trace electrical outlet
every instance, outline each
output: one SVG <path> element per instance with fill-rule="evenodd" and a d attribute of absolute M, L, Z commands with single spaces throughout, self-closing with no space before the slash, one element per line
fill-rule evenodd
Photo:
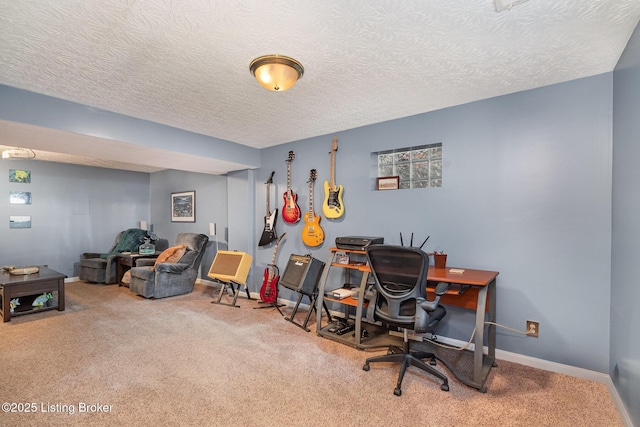
<path fill-rule="evenodd" d="M 526 325 L 527 336 L 538 337 L 539 335 L 539 323 L 534 321 L 527 320 Z"/>

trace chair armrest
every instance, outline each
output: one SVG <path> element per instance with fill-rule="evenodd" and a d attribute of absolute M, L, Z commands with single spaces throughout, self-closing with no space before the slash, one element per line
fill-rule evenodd
<path fill-rule="evenodd" d="M 145 266 L 152 266 L 154 265 L 156 260 L 152 258 L 142 258 L 136 260 L 135 265 L 136 267 Z"/>
<path fill-rule="evenodd" d="M 436 298 L 432 301 L 426 300 L 422 300 L 422 298 L 418 298 L 417 302 L 424 311 L 430 312 L 435 310 L 439 306 L 440 297 L 446 293 L 450 289 L 451 284 L 446 282 L 440 282 L 436 285 L 435 292 Z"/>
<path fill-rule="evenodd" d="M 100 253 L 98 253 L 86 252 L 82 254 L 82 259 L 89 259 L 96 258 L 100 258 L 102 254 Z"/>
<path fill-rule="evenodd" d="M 430 301 L 423 298 L 416 298 L 416 316 L 414 326 L 414 331 L 419 334 L 429 332 L 435 328 L 446 313 L 446 309 L 442 306 L 439 303 L 441 296 L 445 294 L 450 287 L 450 283 L 441 282 L 436 285 L 435 292 L 435 296 L 434 300 Z"/>
<path fill-rule="evenodd" d="M 435 289 L 435 295 L 439 297 L 445 294 L 449 289 L 451 285 L 450 283 L 446 282 L 439 282 Z"/>
<path fill-rule="evenodd" d="M 181 273 L 190 267 L 190 265 L 185 263 L 161 263 L 155 266 L 156 272 L 163 272 L 177 274 Z"/>
<path fill-rule="evenodd" d="M 368 323 L 375 323 L 375 308 L 377 305 L 377 291 L 374 285 L 371 290 L 365 290 L 364 298 L 368 300 L 369 303 L 366 309 L 366 315 L 365 317 Z"/>

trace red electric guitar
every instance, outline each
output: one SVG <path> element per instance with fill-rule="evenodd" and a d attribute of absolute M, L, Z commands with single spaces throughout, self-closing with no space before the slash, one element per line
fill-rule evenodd
<path fill-rule="evenodd" d="M 282 217 L 285 222 L 292 224 L 298 223 L 301 218 L 301 212 L 299 207 L 297 204 L 297 194 L 293 193 L 291 186 L 291 162 L 295 157 L 294 151 L 289 151 L 288 159 L 286 160 L 287 164 L 287 189 L 283 196 L 284 200 L 284 205 L 282 211 Z"/>
<path fill-rule="evenodd" d="M 280 241 L 285 237 L 286 233 L 283 233 L 276 242 L 271 263 L 264 269 L 264 277 L 262 286 L 260 290 L 260 297 L 263 302 L 270 303 L 276 302 L 277 298 L 277 285 L 280 277 L 279 274 L 279 270 L 276 264 L 277 252 Z"/>

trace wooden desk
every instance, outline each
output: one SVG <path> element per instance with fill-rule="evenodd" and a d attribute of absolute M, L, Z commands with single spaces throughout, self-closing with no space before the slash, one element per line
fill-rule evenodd
<path fill-rule="evenodd" d="M 464 268 L 462 273 L 451 273 L 451 266 L 443 269 L 429 268 L 427 278 L 429 282 L 445 282 L 453 284 L 446 294 L 442 296 L 440 302 L 445 305 L 451 305 L 476 310 L 474 347 L 472 365 L 472 379 L 464 374 L 465 361 L 464 353 L 469 354 L 469 351 L 454 351 L 463 355 L 455 354 L 453 350 L 447 350 L 431 344 L 428 349 L 442 357 L 438 357 L 454 374 L 460 381 L 483 392 L 488 391 L 484 385 L 491 367 L 495 366 L 496 326 L 492 324 L 488 325 L 488 350 L 486 355 L 483 348 L 485 315 L 488 315 L 488 322 L 496 322 L 496 279 L 499 273 L 494 271 L 477 270 Z M 428 283 L 427 288 L 428 298 L 432 300 L 435 283 Z"/>
<path fill-rule="evenodd" d="M 488 325 L 488 351 L 485 355 L 483 346 L 485 330 L 484 324 L 486 315 L 491 323 L 496 321 L 496 278 L 499 273 L 494 271 L 467 269 L 462 273 L 451 273 L 450 268 L 440 269 L 429 267 L 427 275 L 428 282 L 445 282 L 453 284 L 450 289 L 439 301 L 445 305 L 452 305 L 476 311 L 475 324 L 476 330 L 474 344 L 474 351 L 445 349 L 427 341 L 416 342 L 416 347 L 435 354 L 438 359 L 447 366 L 456 378 L 466 385 L 476 388 L 483 392 L 487 391 L 484 385 L 491 367 L 495 366 L 496 330 L 495 325 Z M 335 300 L 325 296 L 328 275 L 331 268 L 338 267 L 362 272 L 359 291 L 362 296 L 366 288 L 370 270 L 368 265 L 339 264 L 333 261 L 337 252 L 354 253 L 364 255 L 365 251 L 353 251 L 330 248 L 330 255 L 319 282 L 319 293 L 316 303 L 316 311 L 317 317 L 316 328 L 318 335 L 361 349 L 384 347 L 391 345 L 399 345 L 397 336 L 391 336 L 386 328 L 377 326 L 362 318 L 367 304 L 362 298 L 355 300 L 351 298 Z M 354 317 L 355 333 L 341 335 L 331 332 L 332 324 L 322 325 L 322 307 L 326 300 L 345 305 L 345 319 L 349 318 L 348 306 L 356 306 L 356 312 Z M 433 300 L 435 283 L 427 283 L 428 299 Z M 363 321 L 367 322 L 368 337 L 364 340 L 361 335 Z M 341 287 L 341 284 L 334 284 L 331 288 Z"/>

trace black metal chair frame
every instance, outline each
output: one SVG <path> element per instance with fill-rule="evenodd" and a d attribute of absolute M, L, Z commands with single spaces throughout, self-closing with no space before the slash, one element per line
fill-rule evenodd
<path fill-rule="evenodd" d="M 394 394 L 401 397 L 402 392 L 401 387 L 404 376 L 409 365 L 414 366 L 442 380 L 441 390 L 449 392 L 448 378 L 441 372 L 429 365 L 437 365 L 434 353 L 422 351 L 411 351 L 408 335 L 408 330 L 413 328 L 407 323 L 406 319 L 386 319 L 382 316 L 376 320 L 401 328 L 403 332 L 403 347 L 395 346 L 389 347 L 388 354 L 367 358 L 363 366 L 363 370 L 370 371 L 370 363 L 385 362 L 402 363 Z M 438 303 L 441 295 L 447 291 L 449 285 L 445 283 L 438 284 L 436 291 L 436 299 L 432 301 L 426 301 L 426 280 L 429 261 L 427 255 L 419 249 L 398 246 L 397 252 L 409 251 L 416 253 L 420 252 L 422 260 L 422 266 L 413 279 L 415 282 L 409 291 L 403 293 L 411 295 L 417 286 L 422 289 L 418 293 L 424 302 L 416 302 L 416 313 L 413 317 L 417 316 L 418 310 L 426 310 L 427 313 L 436 309 L 445 310 Z M 369 256 L 369 251 L 377 251 L 376 246 L 385 246 L 388 250 L 391 245 L 375 245 L 367 248 L 367 255 L 371 270 L 376 282 L 377 298 L 385 298 L 381 294 L 385 293 L 384 285 L 380 284 L 380 279 L 376 271 L 375 263 Z M 408 271 L 404 270 L 404 280 L 406 281 Z M 425 363 L 422 359 L 430 359 L 430 364 Z M 431 328 L 418 332 L 431 332 Z M 403 292 L 397 291 L 396 296 L 400 296 Z M 378 304 L 377 300 L 370 303 Z M 408 252 L 407 255 L 412 255 Z"/>

